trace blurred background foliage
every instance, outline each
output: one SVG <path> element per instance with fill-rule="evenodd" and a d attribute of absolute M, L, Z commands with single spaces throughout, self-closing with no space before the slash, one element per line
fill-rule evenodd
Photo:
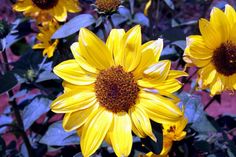
<path fill-rule="evenodd" d="M 73 57 L 68 46 L 77 40 L 77 36 L 80 28 L 87 27 L 94 32 L 102 39 L 106 39 L 109 33 L 112 28 L 122 28 L 127 29 L 137 24 L 142 25 L 143 42 L 159 38 L 164 38 L 165 46 L 161 58 L 173 61 L 173 69 L 184 69 L 185 65 L 182 57 L 186 44 L 185 38 L 191 34 L 199 34 L 198 25 L 199 18 L 203 17 L 208 18 L 210 10 L 213 6 L 223 9 L 225 4 L 230 4 L 236 8 L 236 2 L 233 0 L 226 1 L 220 0 L 153 0 L 146 17 L 143 12 L 147 1 L 143 0 L 125 0 L 116 12 L 105 14 L 96 11 L 93 0 L 80 0 L 80 4 L 82 11 L 78 14 L 70 14 L 66 22 L 60 23 L 61 27 L 52 35 L 52 40 L 58 39 L 59 43 L 53 57 L 48 59 L 42 55 L 42 50 L 33 50 L 32 47 L 36 42 L 36 34 L 38 31 L 34 20 L 12 10 L 12 5 L 15 0 L 0 0 L 1 4 L 0 11 L 0 36 L 1 40 L 0 47 L 0 92 L 1 96 L 0 111 L 0 157 L 26 157 L 30 156 L 39 157 L 45 156 L 46 157 L 61 156 L 66 157 L 81 157 L 79 143 L 80 139 L 75 132 L 65 132 L 62 127 L 61 122 L 63 115 L 56 115 L 50 111 L 50 103 L 61 93 L 63 89 L 61 85 L 62 81 L 56 75 L 52 73 L 52 68 L 59 63 Z M 187 135 L 183 141 L 175 142 L 168 156 L 185 157 L 236 157 L 236 115 L 226 113 L 216 117 L 210 116 L 205 110 L 214 102 L 221 104 L 221 95 L 206 98 L 204 95 L 209 95 L 209 91 L 205 91 L 195 92 L 196 76 L 196 68 L 186 69 L 190 76 L 181 80 L 185 85 L 177 94 L 181 99 L 180 107 L 185 108 L 185 115 L 188 119 L 188 124 L 186 128 Z M 155 152 L 160 153 L 162 146 L 162 132 L 158 124 L 153 124 L 154 131 L 159 142 L 155 143 L 149 139 L 140 139 L 135 136 L 131 156 L 143 155 L 151 150 Z M 115 156 L 113 150 L 104 142 L 102 146 L 94 156 Z M 232 112 L 236 113 L 236 109 Z"/>

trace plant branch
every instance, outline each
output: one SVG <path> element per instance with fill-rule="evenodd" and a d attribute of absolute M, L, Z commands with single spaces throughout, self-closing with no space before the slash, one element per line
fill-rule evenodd
<path fill-rule="evenodd" d="M 24 132 L 24 127 L 22 118 L 20 114 L 20 112 L 18 108 L 17 103 L 15 99 L 14 99 L 10 101 L 9 102 L 10 106 L 11 105 L 14 112 L 18 127 L 19 127 L 21 134 L 22 137 L 28 151 L 29 156 L 32 157 L 34 156 L 33 150 L 31 146 L 30 142 L 25 131 Z M 8 58 L 5 50 L 3 50 L 2 53 L 3 59 L 6 66 L 6 71 L 10 71 L 10 67 L 8 62 Z M 7 93 L 9 97 L 10 98 L 14 96 L 14 92 L 11 90 L 10 89 Z"/>

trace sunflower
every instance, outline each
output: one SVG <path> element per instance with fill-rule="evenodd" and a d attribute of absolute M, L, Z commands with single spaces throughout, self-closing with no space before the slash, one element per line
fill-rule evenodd
<path fill-rule="evenodd" d="M 199 24 L 201 35 L 192 35 L 187 38 L 187 46 L 184 55 L 184 59 L 190 66 L 193 65 L 197 66 L 199 68 L 198 75 L 199 75 L 198 82 L 199 86 L 203 89 L 210 88 L 211 95 L 219 94 L 224 91 L 228 90 L 232 91 L 236 90 L 236 13 L 233 7 L 226 4 L 224 12 L 217 8 L 213 8 L 210 15 L 210 21 L 204 19 L 200 19 Z"/>
<path fill-rule="evenodd" d="M 95 3 L 95 5 L 99 13 L 104 14 L 108 14 L 116 11 L 121 4 L 121 0 L 96 0 Z"/>
<path fill-rule="evenodd" d="M 89 156 L 95 152 L 99 147 L 104 139 L 112 146 L 117 156 L 128 156 L 132 147 L 132 131 L 138 136 L 142 138 L 148 136 L 154 140 L 156 140 L 151 128 L 150 119 L 159 123 L 169 123 L 178 121 L 183 114 L 176 104 L 179 99 L 172 94 L 182 86 L 176 78 L 187 74 L 181 71 L 170 70 L 171 62 L 167 60 L 159 61 L 163 45 L 162 39 L 148 42 L 143 45 L 141 43 L 141 27 L 138 25 L 126 32 L 122 29 L 114 29 L 111 31 L 106 44 L 98 38 L 95 34 L 84 28 L 80 30 L 78 41 L 71 45 L 71 49 L 75 59 L 68 60 L 61 63 L 54 68 L 55 73 L 64 80 L 64 93 L 51 103 L 52 111 L 58 113 L 65 113 L 63 121 L 63 126 L 66 131 L 77 129 L 81 139 L 80 143 L 83 156 Z M 156 93 L 150 92 L 156 89 Z"/>
<path fill-rule="evenodd" d="M 33 49 L 44 49 L 43 51 L 43 55 L 47 55 L 48 58 L 52 57 L 57 46 L 59 41 L 58 40 L 52 41 L 51 38 L 55 31 L 59 28 L 59 24 L 55 21 L 51 21 L 49 22 L 44 22 L 40 28 L 40 26 L 38 27 L 40 31 L 36 38 L 41 42 L 39 43 L 38 43 L 33 46 Z"/>
<path fill-rule="evenodd" d="M 186 132 L 184 131 L 183 131 L 186 126 L 188 121 L 187 118 L 183 117 L 178 122 L 171 124 L 164 124 L 163 127 L 163 148 L 160 154 L 159 155 L 153 154 L 155 153 L 149 152 L 150 153 L 146 154 L 146 157 L 168 157 L 168 154 L 171 149 L 172 145 L 173 145 L 173 141 L 180 141 L 186 136 Z"/>
<path fill-rule="evenodd" d="M 79 12 L 80 10 L 78 2 L 78 0 L 18 0 L 14 6 L 13 5 L 13 9 L 20 12 L 24 12 L 25 15 L 30 16 L 37 19 L 40 22 L 51 20 L 53 18 L 54 18 L 58 21 L 62 22 L 66 20 L 67 16 L 67 11 L 73 13 Z"/>

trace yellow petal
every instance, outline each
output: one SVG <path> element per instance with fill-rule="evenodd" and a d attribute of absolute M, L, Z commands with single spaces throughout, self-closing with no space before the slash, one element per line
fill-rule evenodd
<path fill-rule="evenodd" d="M 86 87 L 80 87 L 82 88 L 78 88 L 66 93 L 60 96 L 52 102 L 51 106 L 51 110 L 56 113 L 66 113 L 73 112 L 78 110 L 85 109 L 93 105 L 96 100 L 96 98 L 95 93 Z"/>
<path fill-rule="evenodd" d="M 188 65 L 192 66 L 194 65 L 198 67 L 203 67 L 210 63 L 211 62 L 211 58 L 209 59 L 198 59 L 191 57 L 189 47 L 186 47 L 183 57 L 183 60 L 187 63 L 189 63 L 186 65 L 190 66 Z"/>
<path fill-rule="evenodd" d="M 161 61 L 151 66 L 146 70 L 144 71 L 145 77 L 147 77 L 151 79 L 156 79 L 154 80 L 162 81 L 166 79 L 170 70 L 171 62 L 168 60 L 164 60 L 162 61 Z"/>
<path fill-rule="evenodd" d="M 236 22 L 236 14 L 235 9 L 231 6 L 227 4 L 225 6 L 225 14 L 228 19 L 231 29 L 232 28 L 234 23 Z"/>
<path fill-rule="evenodd" d="M 80 11 L 81 10 L 79 6 L 79 4 L 77 0 L 66 0 L 64 1 L 66 5 L 66 10 L 67 8 L 68 12 L 75 13 Z"/>
<path fill-rule="evenodd" d="M 75 85 L 65 81 L 64 82 L 63 80 L 62 85 L 64 89 L 64 93 L 66 93 L 73 90 L 73 89 L 80 88 L 80 86 Z"/>
<path fill-rule="evenodd" d="M 48 49 L 47 56 L 49 58 L 51 58 L 53 55 L 59 41 L 57 40 L 55 41 L 53 41 L 55 42 L 46 49 Z"/>
<path fill-rule="evenodd" d="M 107 132 L 111 125 L 113 120 L 113 113 L 109 111 L 102 107 L 99 107 L 99 108 L 97 111 L 90 115 L 86 123 L 84 124 L 82 132 L 80 145 L 81 145 L 82 154 L 86 157 L 90 156 L 91 155 L 98 149 L 105 137 L 107 133 Z"/>
<path fill-rule="evenodd" d="M 144 134 L 148 136 L 153 140 L 156 141 L 156 138 L 152 131 L 152 129 L 150 121 L 148 116 L 146 112 L 139 107 L 139 104 L 137 104 L 129 110 L 129 114 L 133 123 L 133 126 L 134 124 L 138 131 L 139 132 L 141 132 L 141 134 Z"/>
<path fill-rule="evenodd" d="M 121 56 L 121 61 L 123 61 L 123 65 L 126 71 L 127 69 L 128 73 L 129 71 L 133 71 L 138 65 L 140 63 L 141 55 L 140 49 L 141 45 L 141 27 L 138 25 L 136 25 L 136 26 L 130 29 L 124 36 L 123 40 L 123 44 L 124 48 L 122 53 L 125 55 Z"/>
<path fill-rule="evenodd" d="M 182 86 L 182 85 L 178 80 L 172 79 L 168 79 L 170 80 L 166 80 L 164 81 L 159 83 L 153 84 L 156 89 L 161 91 L 165 91 L 171 93 L 173 93 L 179 90 Z"/>
<path fill-rule="evenodd" d="M 158 40 L 152 41 L 147 43 L 143 45 L 142 44 L 142 49 L 141 53 L 143 53 L 148 50 L 149 50 L 149 49 L 153 51 L 155 58 L 156 62 L 159 61 L 160 56 L 163 49 L 163 39 L 159 38 Z"/>
<path fill-rule="evenodd" d="M 98 102 L 94 102 L 94 104 L 90 107 L 86 109 L 77 111 L 70 113 L 66 113 L 63 119 L 63 124 L 62 124 L 64 129 L 66 130 L 64 131 L 71 131 L 76 129 L 82 126 L 87 120 L 89 116 L 93 111 L 97 110 L 99 106 Z"/>
<path fill-rule="evenodd" d="M 13 9 L 20 12 L 23 11 L 30 10 L 32 7 L 32 2 L 29 0 L 25 0 L 23 1 L 18 1 L 14 6 L 13 4 Z"/>
<path fill-rule="evenodd" d="M 220 32 L 217 32 L 214 28 L 210 23 L 210 22 L 205 19 L 200 19 L 199 24 L 200 31 L 202 35 L 203 39 L 206 44 L 207 47 L 214 50 L 220 46 L 221 44 L 221 40 L 222 42 Z"/>
<path fill-rule="evenodd" d="M 112 56 L 112 54 L 108 49 L 103 41 L 100 39 L 93 33 L 87 29 L 86 28 L 82 28 L 80 31 L 79 38 L 80 55 L 85 58 L 86 61 L 92 66 L 100 70 L 102 70 L 110 67 L 114 64 Z"/>
<path fill-rule="evenodd" d="M 46 47 L 43 43 L 39 43 L 37 44 L 36 44 L 31 48 L 36 49 L 44 49 Z"/>
<path fill-rule="evenodd" d="M 122 40 L 125 34 L 125 31 L 122 29 L 112 29 L 107 40 L 106 44 L 108 48 L 113 55 L 114 60 L 116 65 L 121 65 L 122 63 L 120 59 L 121 59 L 121 56 L 125 55 L 121 53 L 123 53 L 122 48 Z"/>
<path fill-rule="evenodd" d="M 210 20 L 211 26 L 213 26 L 217 32 L 219 32 L 221 36 L 221 42 L 225 42 L 229 39 L 230 27 L 228 19 L 224 13 L 223 11 L 218 8 L 214 7 L 211 12 Z"/>
<path fill-rule="evenodd" d="M 187 38 L 187 45 L 189 48 L 189 53 L 188 55 L 196 59 L 208 59 L 212 57 L 213 55 L 213 51 L 215 50 L 212 50 L 206 47 L 205 42 L 202 37 L 203 36 L 196 35 L 192 35 Z"/>
<path fill-rule="evenodd" d="M 203 85 L 206 86 L 211 83 L 214 79 L 216 75 L 217 71 L 216 70 L 212 64 L 208 64 L 208 65 L 200 70 L 199 71 L 198 73 L 203 77 Z"/>
<path fill-rule="evenodd" d="M 148 42 L 141 46 L 141 58 L 140 62 L 138 66 L 135 70 L 134 73 L 136 77 L 137 77 L 142 74 L 144 70 L 148 68 L 148 67 L 156 62 L 158 62 L 160 57 L 161 52 L 163 48 L 163 40 L 161 39 L 157 39 L 159 40 L 153 41 Z"/>
<path fill-rule="evenodd" d="M 148 0 L 148 1 L 145 6 L 144 13 L 146 16 L 147 16 L 149 8 L 150 8 L 152 1 L 153 0 Z"/>
<path fill-rule="evenodd" d="M 94 83 L 96 81 L 96 77 L 94 77 L 94 75 L 88 72 L 87 72 L 81 68 L 77 62 L 73 59 L 72 60 L 68 60 L 63 62 L 58 65 L 53 69 L 54 73 L 58 75 L 60 77 L 66 81 L 76 85 L 88 85 Z"/>
<path fill-rule="evenodd" d="M 218 74 L 215 76 L 215 80 L 211 83 L 210 88 L 211 96 L 213 96 L 217 94 L 219 94 L 223 91 L 224 87 L 224 83 L 222 82 L 225 81 L 221 79 L 220 74 Z"/>
<path fill-rule="evenodd" d="M 235 75 L 234 73 L 233 78 L 231 78 L 231 80 L 232 84 L 231 84 L 233 87 L 235 91 L 236 89 L 236 73 Z"/>
<path fill-rule="evenodd" d="M 80 54 L 81 51 L 79 47 L 79 43 L 77 42 L 76 42 L 72 44 L 70 48 L 72 52 L 75 59 L 78 63 L 83 69 L 92 73 L 98 74 L 96 73 L 98 73 L 98 69 L 97 71 L 96 67 L 91 66 Z"/>
<path fill-rule="evenodd" d="M 129 155 L 132 147 L 132 142 L 131 121 L 129 115 L 125 112 L 121 112 L 114 114 L 114 117 L 113 124 L 110 131 L 110 135 L 112 146 L 115 152 L 118 157 L 127 156 Z"/>
<path fill-rule="evenodd" d="M 174 104 L 171 100 L 158 95 L 159 94 L 154 94 L 143 91 L 141 91 L 139 95 L 140 97 L 140 107 L 142 107 L 147 113 L 150 118 L 155 121 L 159 123 L 166 123 L 175 122 L 179 120 L 183 115 L 182 111 L 178 108 L 178 106 Z"/>
<path fill-rule="evenodd" d="M 185 76 L 189 76 L 187 75 L 189 74 L 183 71 L 177 70 L 170 70 L 170 71 L 168 75 L 167 79 L 173 79 Z"/>
<path fill-rule="evenodd" d="M 63 3 L 62 5 L 60 1 L 59 0 L 59 5 L 58 3 L 57 7 L 55 7 L 51 10 L 53 10 L 53 15 L 56 19 L 58 21 L 62 22 L 66 21 L 67 17 L 67 11 Z"/>
<path fill-rule="evenodd" d="M 236 23 L 234 23 L 232 27 L 232 31 L 231 29 L 232 32 L 230 33 L 229 40 L 233 42 L 235 45 L 236 43 Z"/>

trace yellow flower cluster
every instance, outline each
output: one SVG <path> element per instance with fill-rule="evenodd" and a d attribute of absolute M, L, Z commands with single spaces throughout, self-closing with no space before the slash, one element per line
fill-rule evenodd
<path fill-rule="evenodd" d="M 43 55 L 45 55 L 49 58 L 52 57 L 56 47 L 57 47 L 58 41 L 59 40 L 52 41 L 51 38 L 52 36 L 59 27 L 59 25 L 57 21 L 62 22 L 66 21 L 67 17 L 67 11 L 73 13 L 79 12 L 80 11 L 79 4 L 77 0 L 18 0 L 14 6 L 13 7 L 14 11 L 24 12 L 24 15 L 32 17 L 36 20 L 39 26 L 38 27 L 40 32 L 37 36 L 39 43 L 33 46 L 34 49 L 44 49 L 43 51 Z"/>

